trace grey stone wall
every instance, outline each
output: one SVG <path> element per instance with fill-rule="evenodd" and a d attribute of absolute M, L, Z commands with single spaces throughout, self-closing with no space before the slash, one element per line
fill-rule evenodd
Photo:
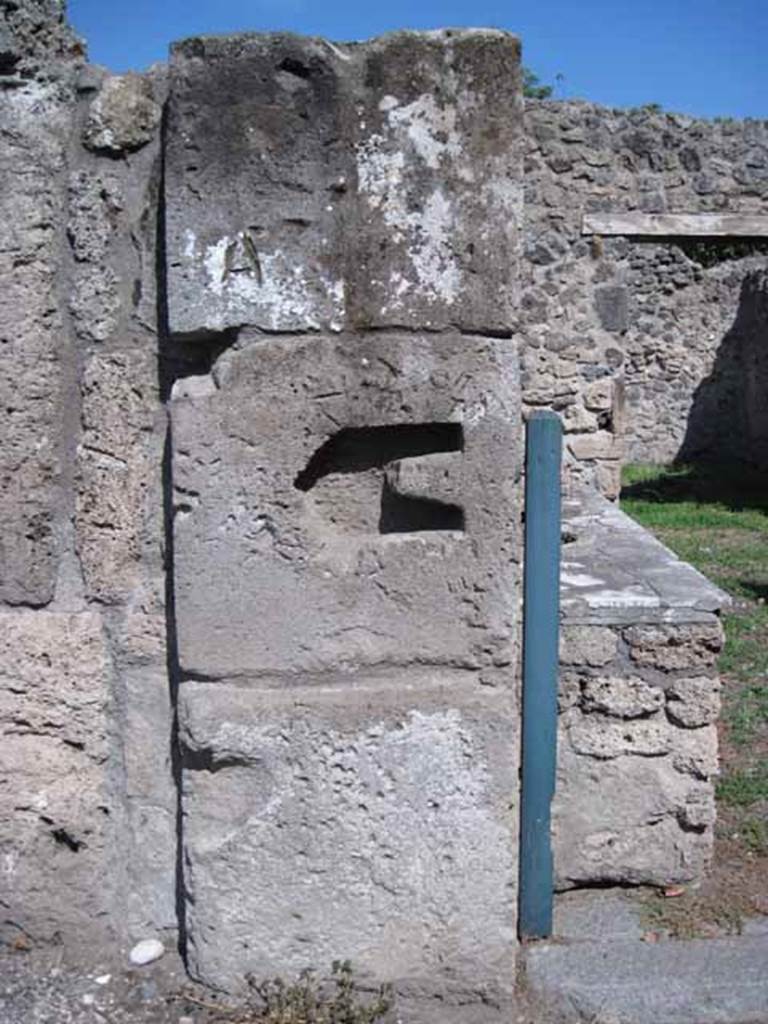
<path fill-rule="evenodd" d="M 81 45 L 64 25 L 61 6 L 29 3 L 4 8 L 5 78 L 0 79 L 2 245 L 0 315 L 3 357 L 2 546 L 0 552 L 2 733 L 4 754 L 0 785 L 2 796 L 2 938 L 126 941 L 151 928 L 175 928 L 175 796 L 170 773 L 170 705 L 165 646 L 162 462 L 165 417 L 159 401 L 157 357 L 156 234 L 162 75 L 110 77 L 83 64 Z"/>
<path fill-rule="evenodd" d="M 516 689 L 521 411 L 516 342 L 509 336 L 518 295 L 515 271 L 522 183 L 517 40 L 492 30 L 393 35 L 351 47 L 281 35 L 188 40 L 172 50 L 166 183 L 169 330 L 174 343 L 212 352 L 210 373 L 178 377 L 171 397 L 175 588 L 182 768 L 185 923 L 190 971 L 210 984 L 237 990 L 248 973 L 290 975 L 348 957 L 365 978 L 393 982 L 408 1020 L 496 1020 L 510 1009 L 515 958 L 517 693 Z"/>
<path fill-rule="evenodd" d="M 710 621 L 698 623 L 640 623 L 633 625 L 566 625 L 563 634 L 557 798 L 554 810 L 557 886 L 563 888 L 596 883 L 663 885 L 699 878 L 710 861 L 715 818 L 714 787 L 718 763 L 715 723 L 719 710 L 719 681 L 715 665 L 722 642 L 721 624 L 713 615 Z"/>
<path fill-rule="evenodd" d="M 768 214 L 768 122 L 711 122 L 647 110 L 612 110 L 585 102 L 526 101 L 527 137 L 525 211 L 525 263 L 522 314 L 526 342 L 524 357 L 524 398 L 529 407 L 552 406 L 563 414 L 570 463 L 577 475 L 615 497 L 621 459 L 662 463 L 690 455 L 701 447 L 695 408 L 703 381 L 711 380 L 717 393 L 723 353 L 740 318 L 741 293 L 748 275 L 766 265 L 766 243 L 746 240 L 592 238 L 581 236 L 582 215 L 591 211 L 665 213 L 732 212 Z M 747 461 L 752 454 L 748 440 L 742 435 L 738 456 Z M 743 393 L 749 386 L 749 374 L 738 383 Z"/>
<path fill-rule="evenodd" d="M 754 254 L 707 265 L 677 245 L 582 240 L 581 211 L 600 208 L 764 208 L 764 125 L 715 125 L 573 105 L 531 104 L 524 138 L 516 40 L 495 31 L 400 34 L 349 46 L 279 35 L 188 40 L 174 47 L 170 68 L 119 77 L 88 66 L 57 5 L 29 1 L 2 8 L 0 96 L 0 349 L 4 358 L 0 573 L 0 826 L 2 938 L 117 945 L 177 928 L 194 976 L 234 990 L 247 972 L 287 974 L 349 955 L 368 978 L 395 981 L 407 1021 L 496 1020 L 509 1014 L 515 964 L 521 424 L 519 342 L 523 340 L 524 403 L 558 407 L 568 430 L 569 486 L 585 476 L 613 494 L 622 456 L 667 459 L 685 442 L 711 452 L 711 409 L 732 409 L 755 452 L 765 451 L 765 277 Z M 719 596 L 664 555 L 600 582 L 604 556 L 637 552 L 644 537 L 605 532 L 600 513 L 577 523 L 581 546 L 569 544 L 556 857 L 559 885 L 668 880 L 699 875 L 711 848 Z M 523 156 L 527 147 L 527 262 L 522 262 Z M 741 305 L 727 344 L 717 347 L 738 297 Z"/>

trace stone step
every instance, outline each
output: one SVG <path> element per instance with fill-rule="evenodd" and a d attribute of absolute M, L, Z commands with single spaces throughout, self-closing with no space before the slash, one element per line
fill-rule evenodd
<path fill-rule="evenodd" d="M 534 997 L 568 1015 L 567 1019 L 595 1024 L 766 1024 L 768 1020 L 768 921 L 759 918 L 747 923 L 741 935 L 688 941 L 668 939 L 655 943 L 642 942 L 643 926 L 636 903 L 616 893 L 570 894 L 559 901 L 555 917 L 555 940 L 528 946 L 525 956 L 527 986 Z"/>

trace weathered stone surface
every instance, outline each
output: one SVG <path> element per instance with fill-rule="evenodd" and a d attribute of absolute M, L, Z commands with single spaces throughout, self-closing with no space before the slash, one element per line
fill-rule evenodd
<path fill-rule="evenodd" d="M 608 431 L 599 431 L 593 434 L 580 434 L 570 436 L 567 441 L 567 446 L 577 459 L 582 460 L 600 459 L 613 460 L 622 458 L 624 451 L 623 446 L 613 433 Z"/>
<path fill-rule="evenodd" d="M 458 327 L 472 331 L 509 331 L 516 302 L 515 267 L 521 206 L 520 163 L 519 47 L 515 37 L 487 29 L 452 32 L 398 33 L 354 47 L 283 35 L 190 39 L 173 48 L 166 185 L 169 268 L 169 310 L 171 331 L 183 334 L 218 331 L 247 324 L 274 331 L 362 329 L 371 326 Z"/>
<path fill-rule="evenodd" d="M 38 942 L 58 937 L 81 944 L 115 931 L 118 921 L 116 899 L 121 890 L 122 866 L 117 856 L 117 830 L 120 810 L 113 782 L 115 752 L 111 740 L 113 703 L 110 665 L 98 616 L 92 613 L 72 614 L 25 612 L 3 614 L 0 644 L 0 730 L 2 734 L 3 766 L 0 776 L 0 840 L 5 880 L 1 896 L 4 938 L 11 939 L 22 931 Z"/>
<path fill-rule="evenodd" d="M 321 41 L 279 35 L 191 39 L 172 48 L 166 181 L 170 325 L 173 332 L 217 331 L 247 323 L 273 330 L 339 329 L 344 323 L 344 271 L 339 256 L 341 222 L 336 208 L 348 206 L 352 167 L 340 97 L 349 64 L 346 53 Z"/>
<path fill-rule="evenodd" d="M 117 333 L 121 309 L 120 274 L 129 274 L 129 267 L 120 266 L 118 272 L 111 249 L 125 204 L 125 198 L 117 171 L 111 165 L 108 171 L 80 168 L 72 172 L 69 179 L 69 217 L 67 232 L 75 262 L 74 279 L 69 298 L 69 305 L 77 335 L 86 343 L 103 343 Z"/>
<path fill-rule="evenodd" d="M 112 154 L 134 151 L 144 146 L 152 139 L 160 124 L 161 110 L 153 95 L 151 80 L 145 76 L 130 73 L 107 78 L 98 94 L 91 103 L 83 133 L 83 142 L 87 148 Z"/>
<path fill-rule="evenodd" d="M 620 286 L 604 286 L 596 289 L 594 298 L 596 311 L 601 325 L 606 331 L 623 333 L 628 328 L 628 293 L 626 287 Z"/>
<path fill-rule="evenodd" d="M 581 690 L 582 678 L 578 673 L 561 670 L 559 675 L 558 696 L 558 711 L 562 712 L 579 704 L 581 700 Z"/>
<path fill-rule="evenodd" d="M 627 629 L 624 634 L 630 648 L 630 656 L 636 664 L 670 671 L 713 667 L 723 644 L 723 632 L 721 624 L 716 621 L 693 625 L 662 625 L 634 626 Z"/>
<path fill-rule="evenodd" d="M 600 759 L 611 759 L 623 754 L 633 754 L 652 757 L 668 753 L 672 746 L 672 731 L 662 716 L 641 720 L 619 721 L 595 713 L 587 715 L 577 712 L 569 712 L 564 716 L 563 725 L 567 730 L 571 745 L 577 753 Z M 629 701 L 624 699 L 624 707 L 629 706 Z"/>
<path fill-rule="evenodd" d="M 584 679 L 582 705 L 586 711 L 601 712 L 613 717 L 629 719 L 648 715 L 658 711 L 664 704 L 664 692 L 661 688 L 651 685 L 644 679 L 632 676 L 603 676 Z"/>
<path fill-rule="evenodd" d="M 595 626 L 574 626 L 565 624 L 561 629 L 560 650 L 560 660 L 561 664 L 595 667 L 601 667 L 609 663 L 616 655 L 618 639 L 616 632 L 609 627 Z"/>
<path fill-rule="evenodd" d="M 603 762 L 574 753 L 566 743 L 561 743 L 558 758 L 557 786 L 553 808 L 553 838 L 556 884 L 563 889 L 582 883 L 611 882 L 621 884 L 664 884 L 699 877 L 711 855 L 711 827 L 714 816 L 714 797 L 711 785 L 680 774 L 668 758 L 626 756 Z"/>
<path fill-rule="evenodd" d="M 714 782 L 718 767 L 718 733 L 710 723 L 715 715 L 720 682 L 711 673 L 722 639 L 721 626 L 713 611 L 725 597 L 602 498 L 580 496 L 564 501 L 564 537 L 561 605 L 563 612 L 561 662 L 567 666 L 560 679 L 558 736 L 560 763 L 555 801 L 556 859 L 559 884 L 662 884 L 669 878 L 699 878 L 711 855 L 714 830 Z"/>
<path fill-rule="evenodd" d="M 594 491 L 578 491 L 563 501 L 563 529 L 570 542 L 563 548 L 560 604 L 568 626 L 637 623 L 623 632 L 637 665 L 670 669 L 695 669 L 702 664 L 713 664 L 722 643 L 722 629 L 713 613 L 731 602 L 729 597 L 640 526 Z"/>
<path fill-rule="evenodd" d="M 716 726 L 712 725 L 694 729 L 676 730 L 672 758 L 673 764 L 677 771 L 704 780 L 711 780 L 718 774 L 718 742 Z"/>
<path fill-rule="evenodd" d="M 0 328 L 3 354 L 3 372 L 0 384 L 0 402 L 4 411 L 3 443 L 0 458 L 0 517 L 4 523 L 0 548 L 0 598 L 12 604 L 44 605 L 51 600 L 55 587 L 63 495 L 61 484 L 67 431 L 75 428 L 66 411 L 74 392 L 59 289 L 64 275 L 63 225 L 65 221 L 64 139 L 70 128 L 69 112 L 58 100 L 53 87 L 35 85 L 3 95 L 0 134 Z"/>
<path fill-rule="evenodd" d="M 158 410 L 156 358 L 150 352 L 124 354 L 94 355 L 86 366 L 83 384 L 83 433 L 78 455 L 77 544 L 89 596 L 110 604 L 129 596 L 146 571 L 142 558 L 151 563 L 151 546 L 161 544 L 163 510 L 160 484 L 163 420 L 158 421 Z"/>
<path fill-rule="evenodd" d="M 714 722 L 719 714 L 720 706 L 720 679 L 707 677 L 679 678 L 667 690 L 667 715 L 677 724 L 689 728 L 697 727 Z"/>
<path fill-rule="evenodd" d="M 85 49 L 83 41 L 77 37 L 65 20 L 65 0 L 14 0 L 3 4 L 0 10 L 0 74 L 29 77 L 44 67 L 50 76 L 60 62 L 65 65 L 83 60 Z"/>
<path fill-rule="evenodd" d="M 74 258 L 73 277 L 69 295 L 69 304 L 79 341 L 88 348 L 97 343 L 111 349 L 128 350 L 135 347 L 155 350 L 157 345 L 157 210 L 160 164 L 160 133 L 155 133 L 139 151 L 123 153 L 120 159 L 105 159 L 81 150 L 69 177 L 69 217 L 67 232 Z M 153 72 L 144 77 L 144 88 L 156 98 L 152 102 L 161 102 L 166 91 L 163 74 Z"/>
<path fill-rule="evenodd" d="M 265 978 L 349 956 L 362 976 L 412 984 L 434 995 L 442 985 L 465 985 L 479 999 L 508 999 L 513 982 L 516 871 L 513 739 L 517 721 L 510 695 L 497 690 L 492 697 L 457 673 L 413 671 L 405 688 L 402 674 L 339 680 L 332 686 L 267 689 L 183 683 L 181 701 L 182 738 L 189 751 L 184 783 L 186 881 L 191 969 L 194 975 L 237 990 L 246 971 Z"/>
<path fill-rule="evenodd" d="M 567 1006 L 573 1021 L 618 1022 L 629 1024 L 752 1024 L 768 1018 L 768 979 L 763 967 L 766 953 L 766 935 L 646 943 L 639 940 L 642 924 L 637 918 L 633 935 L 616 935 L 615 916 L 604 915 L 608 925 L 594 941 L 565 943 L 559 941 L 532 944 L 527 951 L 526 981 L 534 994 L 559 1010 Z"/>
<path fill-rule="evenodd" d="M 604 378 L 593 382 L 586 387 L 584 391 L 584 404 L 587 409 L 595 411 L 607 411 L 611 409 L 614 403 L 615 391 L 615 380 L 608 378 Z"/>
<path fill-rule="evenodd" d="M 126 859 L 126 921 L 131 937 L 139 938 L 151 929 L 174 928 L 178 926 L 176 899 L 177 798 L 171 759 L 173 729 L 170 685 L 162 660 L 159 665 L 124 669 L 120 675 L 125 709 L 123 719 L 124 774 L 128 833 L 130 838 L 129 855 Z"/>
<path fill-rule="evenodd" d="M 318 670 L 368 664 L 449 663 L 493 672 L 510 661 L 516 616 L 517 505 L 519 498 L 519 457 L 515 348 L 513 343 L 469 337 L 375 336 L 342 342 L 331 338 L 301 341 L 292 338 L 247 346 L 224 357 L 214 372 L 220 389 L 211 396 L 173 401 L 177 621 L 182 669 L 209 677 L 252 677 L 264 672 Z M 384 476 L 387 464 L 442 451 L 452 461 L 453 496 L 425 503 L 393 494 Z"/>
<path fill-rule="evenodd" d="M 539 356 L 539 371 L 524 382 L 524 402 L 562 410 L 561 380 L 555 372 L 564 356 L 572 359 L 566 433 L 582 432 L 588 411 L 600 414 L 603 428 L 625 442 L 630 461 L 661 463 L 717 458 L 765 465 L 768 461 L 768 431 L 764 423 L 766 303 L 759 277 L 766 272 L 763 241 L 722 238 L 721 242 L 687 237 L 582 237 L 582 219 L 653 216 L 673 227 L 685 214 L 695 221 L 727 215 L 740 223 L 763 220 L 768 212 L 768 181 L 765 175 L 768 129 L 765 123 L 735 122 L 729 125 L 650 111 L 621 111 L 583 102 L 527 100 L 525 256 L 520 320 L 525 341 Z M 589 456 L 578 446 L 565 448 L 570 473 L 615 498 L 618 493 L 611 452 L 591 449 Z M 593 389 L 623 383 L 627 400 L 622 410 L 602 400 L 595 410 Z"/>
<path fill-rule="evenodd" d="M 373 41 L 361 56 L 365 87 L 354 121 L 358 194 L 356 231 L 359 243 L 349 268 L 348 303 L 353 324 L 374 326 L 457 327 L 476 332 L 509 330 L 517 310 L 517 263 L 522 211 L 519 43 L 514 37 L 492 30 L 449 31 L 430 33 L 399 33 Z"/>

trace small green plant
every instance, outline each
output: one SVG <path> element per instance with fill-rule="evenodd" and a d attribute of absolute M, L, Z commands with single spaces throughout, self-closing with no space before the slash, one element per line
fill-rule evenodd
<path fill-rule="evenodd" d="M 391 986 L 382 985 L 371 994 L 363 995 L 353 976 L 352 966 L 349 961 L 334 961 L 330 979 L 326 982 L 321 981 L 313 971 L 304 970 L 296 982 L 288 983 L 282 978 L 260 981 L 252 977 L 247 978 L 251 993 L 248 1005 L 254 1011 L 253 1024 L 374 1024 L 388 1014 L 393 1004 Z"/>
<path fill-rule="evenodd" d="M 764 856 L 768 855 L 768 822 L 756 817 L 747 817 L 742 822 L 739 830 L 742 840 L 750 852 L 758 856 Z"/>

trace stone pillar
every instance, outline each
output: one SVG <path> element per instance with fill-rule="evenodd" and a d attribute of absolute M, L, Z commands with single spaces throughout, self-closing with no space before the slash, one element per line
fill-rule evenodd
<path fill-rule="evenodd" d="M 517 640 L 519 588 L 520 407 L 516 345 L 512 336 L 521 191 L 519 57 L 517 40 L 495 30 L 391 35 L 364 45 L 341 46 L 283 35 L 186 40 L 172 55 L 166 190 L 169 324 L 174 336 L 219 353 L 209 375 L 177 381 L 172 402 L 176 611 L 180 668 L 179 718 L 183 751 L 183 843 L 189 964 L 197 978 L 234 991 L 248 974 L 287 977 L 349 957 L 361 977 L 394 982 L 407 1020 L 497 1020 L 508 1011 L 514 979 L 517 858 Z"/>

